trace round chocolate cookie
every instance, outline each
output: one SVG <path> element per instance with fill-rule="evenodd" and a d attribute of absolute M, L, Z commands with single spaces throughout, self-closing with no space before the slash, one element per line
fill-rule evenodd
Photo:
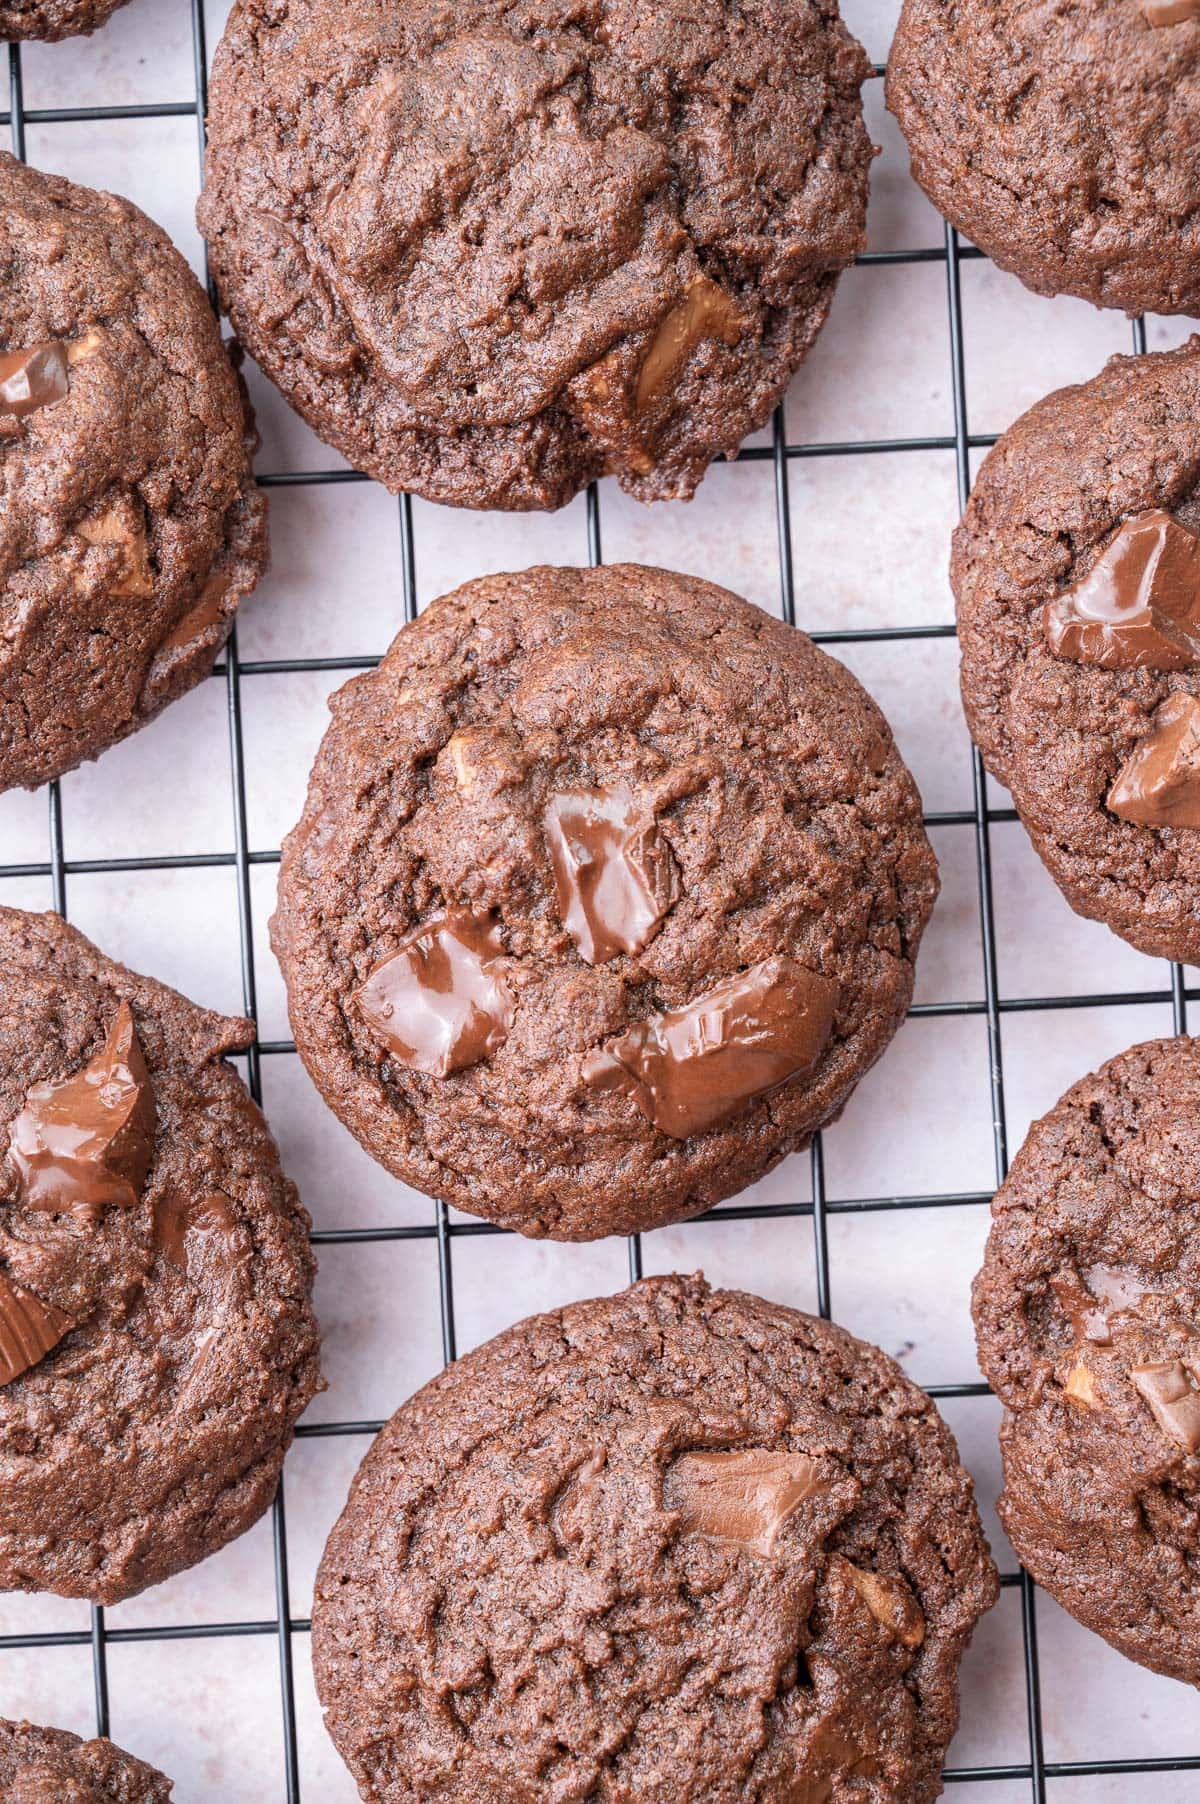
<path fill-rule="evenodd" d="M 170 1804 L 173 1786 L 163 1775 L 103 1738 L 85 1741 L 68 1732 L 0 1719 L 0 1793 L 8 1804 Z"/>
<path fill-rule="evenodd" d="M 313 1603 L 313 1653 L 318 1691 L 334 1741 L 371 1804 L 506 1804 L 586 1798 L 600 1804 L 815 1804 L 851 1798 L 917 1804 L 939 1794 L 941 1758 L 957 1724 L 957 1666 L 976 1621 L 997 1597 L 996 1575 L 953 1439 L 931 1403 L 886 1355 L 828 1323 L 742 1293 L 714 1292 L 699 1278 L 666 1277 L 522 1322 L 449 1368 L 395 1414 L 369 1450 L 323 1555 Z"/>
<path fill-rule="evenodd" d="M 253 1039 L 252 1022 L 220 1017 L 106 959 L 60 918 L 0 909 L 0 1588 L 42 1590 L 112 1604 L 204 1558 L 247 1529 L 270 1504 L 295 1421 L 319 1385 L 307 1216 L 284 1176 L 266 1122 L 223 1057 Z"/>
<path fill-rule="evenodd" d="M 526 0 L 384 0 L 349 8 L 340 0 L 237 0 L 214 64 L 206 186 L 198 214 L 225 306 L 247 348 L 319 435 L 386 484 L 459 505 L 499 508 L 557 507 L 606 471 L 642 500 L 690 497 L 710 461 L 766 421 L 825 320 L 839 273 L 863 245 L 870 157 L 859 92 L 870 66 L 829 0 L 657 0 Z"/>
<path fill-rule="evenodd" d="M 1072 0 L 1069 5 L 1029 5 L 1026 0 L 905 0 L 887 66 L 887 102 L 908 141 L 914 177 L 940 212 L 999 264 L 1040 294 L 1066 293 L 1131 312 L 1200 312 L 1200 238 L 1194 220 L 1200 205 L 1200 0 Z"/>
<path fill-rule="evenodd" d="M 253 430 L 248 404 L 200 285 L 165 235 L 129 202 L 38 173 L 0 152 L 0 590 L 0 788 L 40 785 L 125 737 L 209 673 L 239 605 L 266 567 L 265 505 L 251 478 Z"/>
<path fill-rule="evenodd" d="M 958 603 L 962 693 L 970 729 L 991 772 L 1008 787 L 1037 850 L 1075 910 L 1104 921 L 1140 950 L 1191 962 L 1200 960 L 1200 415 L 1200 338 L 1177 351 L 1141 357 L 1114 357 L 1096 379 L 1048 396 L 1011 427 L 985 460 L 954 542 L 951 575 Z"/>
<path fill-rule="evenodd" d="M 30 39 L 56 41 L 72 35 L 89 34 L 105 23 L 125 0 L 0 0 L 0 41 Z"/>
<path fill-rule="evenodd" d="M 1183 1038 L 1135 1046 L 1074 1086 L 1049 1114 L 1035 1123 L 993 1205 L 994 1221 L 973 1298 L 981 1365 L 1005 1406 L 1001 1435 L 1005 1484 L 999 1512 L 1016 1551 L 1037 1581 L 1069 1612 L 1129 1657 L 1159 1672 L 1200 1684 L 1200 1574 L 1195 1563 L 1200 1496 L 1200 1042 Z"/>
<path fill-rule="evenodd" d="M 292 1025 L 301 1056 L 329 1104 L 373 1156 L 426 1193 L 530 1234 L 582 1240 L 678 1220 L 744 1187 L 833 1119 L 892 1036 L 911 999 L 914 957 L 937 891 L 936 863 L 922 827 L 920 798 L 879 711 L 851 674 L 797 632 L 726 591 L 699 580 L 630 565 L 587 570 L 545 568 L 477 580 L 437 602 L 398 635 L 382 664 L 337 694 L 300 825 L 285 842 L 272 940 L 287 981 Z"/>

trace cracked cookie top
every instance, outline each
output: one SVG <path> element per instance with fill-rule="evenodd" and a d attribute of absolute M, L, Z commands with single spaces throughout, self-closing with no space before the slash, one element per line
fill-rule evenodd
<path fill-rule="evenodd" d="M 850 1796 L 925 1804 L 939 1794 L 941 1758 L 957 1723 L 957 1665 L 977 1619 L 997 1597 L 996 1576 L 954 1441 L 931 1403 L 884 1354 L 827 1323 L 741 1293 L 713 1291 L 699 1278 L 668 1277 L 524 1321 L 460 1360 L 399 1410 L 367 1453 L 323 1556 L 314 1595 L 313 1650 L 318 1690 L 334 1740 L 372 1804 L 584 1799 L 612 1804 L 820 1804 Z"/>
<path fill-rule="evenodd" d="M 253 430 L 248 404 L 200 285 L 165 235 L 130 203 L 33 170 L 0 152 L 0 599 L 0 789 L 47 782 L 126 736 L 209 672 L 241 601 L 266 567 L 265 505 L 251 478 Z"/>
<path fill-rule="evenodd" d="M 908 141 L 914 177 L 942 213 L 1000 265 L 1042 294 L 1068 293 L 1129 312 L 1196 313 L 1200 310 L 1200 261 L 1194 216 L 1200 201 L 1200 6 L 1193 0 L 1071 0 L 1029 5 L 1028 0 L 905 0 L 887 66 L 887 102 Z"/>
<path fill-rule="evenodd" d="M 348 10 L 336 0 L 241 0 L 232 13 L 214 65 L 206 188 L 198 212 L 224 302 L 246 346 L 318 432 L 368 473 L 436 499 L 477 507 L 555 507 L 605 471 L 642 499 L 690 495 L 711 459 L 763 423 L 824 322 L 837 276 L 863 243 L 870 148 L 858 91 L 870 68 L 830 0 L 665 0 L 651 8 L 625 0 L 377 0 Z"/>
<path fill-rule="evenodd" d="M 1004 1405 L 1002 1521 L 1022 1562 L 1067 1610 L 1133 1660 L 1194 1684 L 1200 1683 L 1200 1579 L 1195 1564 L 1200 1481 L 1200 1043 L 1181 1037 L 1135 1046 L 1076 1084 L 1031 1130 L 993 1204 L 993 1224 L 972 1300 L 982 1367 Z"/>
<path fill-rule="evenodd" d="M 253 1040 L 253 1022 L 221 1017 L 113 963 L 58 917 L 0 909 L 0 1585 L 114 1603 L 204 1558 L 250 1526 L 270 1503 L 295 1420 L 319 1384 L 307 1216 L 281 1168 L 267 1125 L 225 1057 Z"/>
<path fill-rule="evenodd" d="M 425 1192 L 528 1233 L 580 1240 L 683 1218 L 745 1186 L 833 1118 L 894 1033 L 911 997 L 915 956 L 938 886 L 917 792 L 881 714 L 850 673 L 795 630 L 712 584 L 634 565 L 591 570 L 545 568 L 479 580 L 438 601 L 398 635 L 382 664 L 337 694 L 300 824 L 285 842 L 273 933 L 299 1052 L 330 1105 L 376 1158 Z"/>

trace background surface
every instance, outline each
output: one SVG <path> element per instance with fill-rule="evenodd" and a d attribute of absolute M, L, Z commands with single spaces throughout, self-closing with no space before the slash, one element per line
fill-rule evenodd
<path fill-rule="evenodd" d="M 883 153 L 874 170 L 870 252 L 926 251 L 925 260 L 869 262 L 845 275 L 827 329 L 785 404 L 789 446 L 850 446 L 845 455 L 764 455 L 713 468 L 693 504 L 641 508 L 606 482 L 598 500 L 603 553 L 703 573 L 778 613 L 783 605 L 775 481 L 781 474 L 790 506 L 796 621 L 823 634 L 927 626 L 939 632 L 833 645 L 884 706 L 929 809 L 944 889 L 919 964 L 916 1012 L 823 1142 L 823 1158 L 795 1157 L 738 1202 L 770 1205 L 763 1219 L 716 1218 L 643 1237 L 644 1270 L 703 1269 L 710 1278 L 815 1310 L 823 1240 L 834 1317 L 889 1350 L 921 1384 L 963 1388 L 942 1403 L 975 1478 L 998 1562 L 1015 1579 L 1015 1562 L 995 1521 L 997 1405 L 980 1387 L 967 1304 L 996 1177 L 997 1117 L 1011 1150 L 1071 1081 L 1131 1042 L 1172 1032 L 1171 970 L 1069 913 L 996 789 L 981 816 L 959 699 L 946 561 L 957 509 L 956 416 L 948 278 L 960 280 L 965 425 L 974 468 L 986 441 L 1054 385 L 1087 377 L 1133 341 L 1130 322 L 1077 301 L 1036 299 L 981 259 L 948 260 L 943 225 L 909 180 L 906 153 L 872 83 L 867 117 Z M 282 661 L 378 656 L 403 619 L 402 505 L 373 483 L 281 484 L 272 489 L 273 572 L 241 615 L 238 680 L 219 673 L 134 739 L 62 782 L 57 814 L 46 793 L 0 797 L 0 864 L 25 868 L 0 882 L 0 903 L 51 906 L 58 831 L 68 915 L 111 954 L 230 1014 L 244 1007 L 239 895 L 248 900 L 261 1041 L 288 1042 L 282 987 L 266 942 L 280 837 L 295 821 L 338 672 L 272 668 Z M 322 1728 L 310 1677 L 307 1623 L 315 1562 L 368 1438 L 319 1428 L 382 1418 L 440 1367 L 444 1344 L 439 1281 L 451 1277 L 460 1353 L 531 1310 L 621 1287 L 630 1267 L 624 1241 L 567 1247 L 437 1228 L 436 1207 L 377 1169 L 319 1102 L 293 1052 L 276 1049 L 260 1059 L 265 1109 L 321 1236 L 378 1227 L 416 1230 L 409 1238 L 323 1241 L 317 1294 L 329 1388 L 313 1405 L 285 1472 L 296 1734 L 292 1797 L 351 1804 L 356 1794 Z M 112 1736 L 175 1777 L 179 1802 L 288 1800 L 275 1577 L 280 1525 L 270 1520 L 205 1565 L 94 1620 L 85 1604 L 16 1595 L 0 1599 L 0 1712 L 94 1733 L 93 1635 L 103 1637 Z M 1195 1696 L 1126 1662 L 1037 1594 L 1042 1754 L 1030 1734 L 1022 1589 L 1013 1581 L 979 1631 L 964 1670 L 962 1723 L 950 1769 L 1002 1769 L 954 1783 L 950 1797 L 1008 1804 L 1049 1793 L 1055 1804 L 1178 1804 L 1197 1795 L 1196 1773 L 1094 1771 L 1106 1761 L 1200 1756 Z M 129 195 L 162 223 L 201 273 L 192 9 L 186 0 L 133 0 L 95 38 L 22 51 L 27 156 L 38 166 Z M 420 604 L 478 573 L 588 558 L 587 502 L 550 516 L 472 515 L 412 502 L 413 570 Z M 342 468 L 250 368 L 263 439 L 259 470 L 273 476 Z M 897 11 L 887 0 L 846 0 L 847 21 L 882 63 Z M 991 856 L 997 988 L 990 1011 L 976 858 L 981 842 Z M 1147 320 L 1151 349 L 1180 342 L 1188 322 Z M 231 688 L 241 695 L 241 747 L 228 729 Z M 245 785 L 245 859 L 240 858 L 235 795 Z M 211 48 L 228 9 L 214 4 L 205 21 Z M 167 1641 L 142 1635 L 163 1626 L 195 1631 Z M 1002 1079 L 992 1080 L 992 1040 L 1002 1051 Z M 118 108 L 98 121 L 69 113 Z"/>

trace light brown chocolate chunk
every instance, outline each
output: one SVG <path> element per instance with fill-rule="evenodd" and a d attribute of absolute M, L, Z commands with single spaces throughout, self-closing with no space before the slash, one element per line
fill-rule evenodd
<path fill-rule="evenodd" d="M 1130 1377 L 1136 1389 L 1148 1405 L 1162 1431 L 1190 1455 L 1200 1450 L 1200 1394 L 1182 1361 L 1150 1363 L 1131 1368 Z"/>
<path fill-rule="evenodd" d="M 1140 740 L 1123 765 L 1107 797 L 1107 808 L 1115 815 L 1130 822 L 1155 827 L 1200 828 L 1200 701 L 1185 693 L 1175 693 L 1162 703 L 1155 715 L 1151 731 Z"/>
<path fill-rule="evenodd" d="M 1094 1376 L 1089 1368 L 1081 1363 L 1076 1363 L 1068 1374 L 1063 1394 L 1073 1403 L 1079 1407 L 1090 1411 L 1098 1410 L 1100 1406 L 1096 1393 Z"/>
<path fill-rule="evenodd" d="M 1084 577 L 1043 608 L 1046 641 L 1057 656 L 1110 669 L 1145 668 L 1170 671 L 1189 669 L 1200 659 L 1200 539 L 1161 508 L 1126 520 Z"/>
<path fill-rule="evenodd" d="M 15 1283 L 6 1273 L 0 1272 L 0 1386 L 6 1385 L 39 1363 L 75 1325 L 70 1318 L 55 1306 Z"/>
<path fill-rule="evenodd" d="M 10 1129 L 10 1154 L 19 1175 L 21 1206 L 39 1212 L 67 1212 L 94 1224 L 108 1207 L 132 1207 L 138 1203 L 154 1153 L 156 1110 L 152 1087 L 128 1002 L 121 1002 L 102 1048 L 79 1072 L 64 1080 L 35 1084 Z"/>
<path fill-rule="evenodd" d="M 504 1043 L 514 1019 L 514 1003 L 497 966 L 504 952 L 496 924 L 466 910 L 452 909 L 430 920 L 373 970 L 354 995 L 354 1003 L 364 1019 L 402 1065 L 442 1078 L 490 1056 Z"/>
<path fill-rule="evenodd" d="M 771 1555 L 788 1523 L 804 1501 L 829 1487 L 816 1463 L 803 1453 L 754 1450 L 685 1453 L 673 1465 L 667 1479 L 667 1506 L 679 1511 L 681 1531 L 739 1543 L 763 1557 Z"/>
<path fill-rule="evenodd" d="M 604 963 L 622 953 L 634 954 L 646 947 L 680 893 L 678 868 L 654 816 L 625 783 L 551 796 L 543 821 L 553 869 L 560 916 L 583 959 L 590 964 Z"/>
<path fill-rule="evenodd" d="M 25 349 L 0 355 L 0 415 L 24 417 L 65 398 L 69 391 L 68 363 L 65 346 L 59 341 L 48 341 Z"/>
<path fill-rule="evenodd" d="M 838 998 L 838 985 L 792 960 L 777 956 L 720 983 L 683 1008 L 652 1017 L 608 1047 L 588 1056 L 583 1065 L 584 1082 L 596 1088 L 626 1091 L 643 1114 L 669 1136 L 680 1140 L 723 1124 L 750 1101 L 814 1067 L 829 1040 Z"/>
<path fill-rule="evenodd" d="M 839 1558 L 839 1566 L 878 1622 L 906 1648 L 915 1649 L 924 1643 L 926 1631 L 924 1616 L 909 1586 L 897 1575 L 885 1575 L 865 1570 L 846 1559 Z"/>
<path fill-rule="evenodd" d="M 667 314 L 658 329 L 639 370 L 635 396 L 637 410 L 644 411 L 664 395 L 695 348 L 705 340 L 716 340 L 728 346 L 736 346 L 742 334 L 743 322 L 736 304 L 727 292 L 707 277 L 699 276 L 692 281 L 683 300 Z"/>
<path fill-rule="evenodd" d="M 1148 23 L 1156 29 L 1188 21 L 1200 19 L 1200 0 L 1141 0 L 1141 10 Z"/>

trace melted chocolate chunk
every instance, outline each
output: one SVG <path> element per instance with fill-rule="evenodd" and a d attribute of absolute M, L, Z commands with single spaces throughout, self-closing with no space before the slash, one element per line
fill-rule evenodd
<path fill-rule="evenodd" d="M 553 867 L 560 916 L 583 959 L 593 965 L 642 950 L 680 894 L 677 866 L 652 814 L 642 806 L 626 783 L 611 786 L 553 795 L 544 814 L 545 833 Z"/>
<path fill-rule="evenodd" d="M 153 1156 L 157 1118 L 152 1085 L 139 1044 L 129 1003 L 122 1001 L 101 1050 L 74 1077 L 34 1085 L 10 1130 L 10 1152 L 20 1180 L 19 1203 L 28 1210 L 69 1213 L 94 1224 L 108 1207 L 130 1207 L 138 1204 Z"/>
<path fill-rule="evenodd" d="M 1151 27 L 1160 28 L 1191 20 L 1200 19 L 1200 0 L 1141 0 L 1141 11 Z"/>
<path fill-rule="evenodd" d="M 70 1318 L 53 1305 L 21 1287 L 0 1271 L 0 1386 L 6 1385 L 39 1363 L 75 1325 Z"/>
<path fill-rule="evenodd" d="M 840 1556 L 835 1556 L 836 1564 L 875 1618 L 892 1637 L 911 1650 L 923 1645 L 926 1634 L 926 1625 L 923 1613 L 910 1587 L 897 1575 L 883 1575 L 863 1569 Z"/>
<path fill-rule="evenodd" d="M 583 1062 L 583 1080 L 595 1088 L 620 1090 L 630 1095 L 640 1111 L 664 1132 L 679 1140 L 724 1124 L 748 1102 L 814 1067 L 829 1039 L 838 997 L 838 985 L 789 958 L 773 957 L 717 985 L 681 1009 L 650 1017 L 608 1047 L 588 1056 Z"/>
<path fill-rule="evenodd" d="M 68 363 L 65 345 L 59 341 L 49 341 L 0 356 L 0 416 L 24 416 L 60 401 L 69 393 Z"/>
<path fill-rule="evenodd" d="M 1072 1268 L 1067 1268 L 1050 1278 L 1051 1287 L 1071 1323 L 1076 1339 L 1099 1345 L 1111 1345 L 1115 1327 L 1123 1316 L 1134 1316 L 1141 1301 L 1153 1293 L 1146 1289 L 1132 1273 L 1119 1269 L 1097 1265 L 1089 1268 L 1081 1275 Z"/>
<path fill-rule="evenodd" d="M 1183 1363 L 1176 1360 L 1162 1363 L 1150 1363 L 1131 1368 L 1130 1375 L 1133 1384 L 1150 1408 L 1160 1429 L 1190 1455 L 1200 1450 L 1200 1395 Z"/>
<path fill-rule="evenodd" d="M 1185 670 L 1200 660 L 1200 539 L 1161 509 L 1127 519 L 1085 577 L 1044 607 L 1043 622 L 1049 648 L 1058 656 L 1111 669 L 1139 667 L 1162 670 Z"/>
<path fill-rule="evenodd" d="M 638 373 L 635 401 L 638 410 L 643 411 L 668 391 L 693 350 L 704 340 L 717 340 L 728 346 L 736 345 L 742 336 L 742 321 L 737 307 L 731 296 L 717 284 L 701 275 L 691 283 L 682 301 L 665 316 L 651 344 Z"/>
<path fill-rule="evenodd" d="M 214 1191 L 195 1198 L 167 1191 L 156 1204 L 154 1227 L 154 1245 L 186 1278 L 189 1268 L 187 1237 L 190 1232 L 197 1231 L 212 1235 L 220 1246 L 225 1262 L 232 1266 L 242 1254 L 237 1237 L 237 1223 L 229 1199 L 220 1192 Z"/>
<path fill-rule="evenodd" d="M 698 1452 L 681 1455 L 670 1470 L 667 1488 L 667 1506 L 680 1512 L 681 1531 L 739 1543 L 762 1556 L 770 1556 L 789 1520 L 805 1500 L 829 1488 L 814 1461 L 802 1453 L 753 1449 L 724 1452 Z"/>
<path fill-rule="evenodd" d="M 434 917 L 406 940 L 396 952 L 376 966 L 353 996 L 358 1010 L 400 1064 L 441 1078 L 490 1056 L 505 1042 L 514 1018 L 514 1003 L 498 968 L 504 952 L 496 924 L 458 908 Z"/>
<path fill-rule="evenodd" d="M 1126 821 L 1156 827 L 1200 827 L 1200 702 L 1189 694 L 1173 693 L 1156 711 L 1151 731 L 1140 740 L 1123 765 L 1107 797 L 1107 809 Z"/>

